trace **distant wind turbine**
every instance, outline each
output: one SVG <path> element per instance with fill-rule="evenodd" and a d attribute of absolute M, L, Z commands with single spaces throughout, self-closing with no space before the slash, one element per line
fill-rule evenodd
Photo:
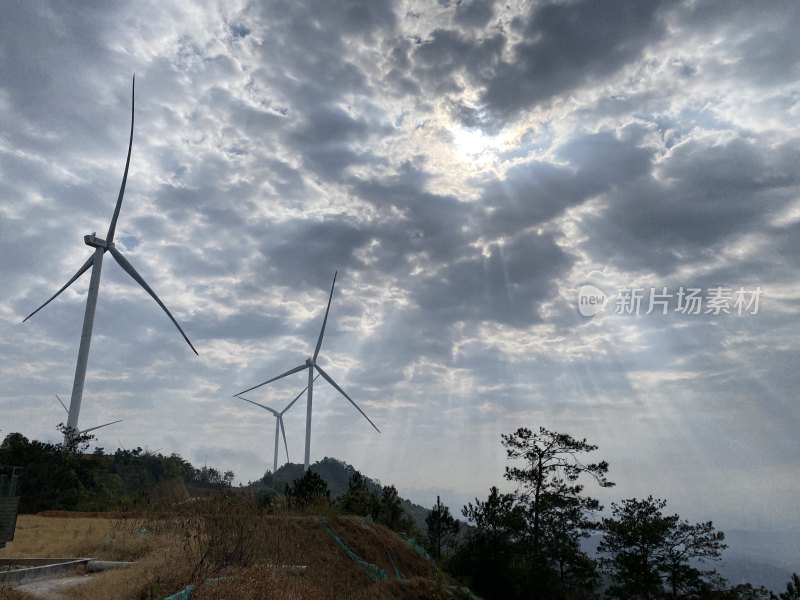
<path fill-rule="evenodd" d="M 111 425 L 124 421 L 122 420 L 117 420 L 105 424 L 82 430 L 76 430 L 78 435 L 82 435 L 95 430 Z M 58 401 L 67 413 L 69 413 L 69 410 L 57 394 L 56 393 L 56 397 Z"/>
<path fill-rule="evenodd" d="M 92 269 L 73 387 L 68 414 L 67 427 L 78 431 L 78 421 L 87 366 L 94 318 L 99 288 L 103 256 L 108 250 L 116 261 L 156 302 L 164 311 L 180 332 L 193 351 L 197 352 L 173 316 L 156 294 L 128 261 L 114 245 L 114 236 L 121 207 L 127 179 L 131 154 L 134 126 L 134 111 L 135 79 L 134 75 L 132 90 L 131 123 L 129 145 L 123 177 L 113 216 L 105 240 L 97 238 L 95 233 L 84 236 L 84 242 L 94 248 L 94 252 L 67 283 L 43 304 L 24 319 L 23 323 L 58 296 L 90 268 Z"/>
<path fill-rule="evenodd" d="M 323 369 L 317 365 L 316 361 L 320 351 L 328 317 L 337 274 L 335 273 L 323 322 L 319 336 L 313 356 L 306 359 L 305 363 L 289 370 L 284 373 L 239 393 L 234 396 L 239 398 L 243 394 L 295 373 L 308 369 L 307 406 L 306 434 L 305 445 L 304 470 L 308 470 L 310 459 L 311 425 L 314 369 L 349 401 L 380 434 L 380 431 L 364 412 Z"/>
<path fill-rule="evenodd" d="M 288 447 L 283 420 L 283 416 L 297 401 L 307 390 L 307 386 L 281 411 L 279 412 L 271 408 L 238 395 L 234 396 L 240 399 L 262 408 L 273 414 L 276 418 L 275 444 L 274 451 L 274 460 L 273 473 L 277 472 L 278 466 L 279 442 L 279 433 L 282 434 L 286 452 L 287 462 L 289 462 L 289 456 Z M 314 377 L 314 382 L 320 376 L 318 375 Z"/>

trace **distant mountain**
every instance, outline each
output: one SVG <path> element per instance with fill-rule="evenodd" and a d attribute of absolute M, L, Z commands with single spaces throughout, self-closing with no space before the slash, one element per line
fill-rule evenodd
<path fill-rule="evenodd" d="M 725 534 L 725 542 L 728 546 L 716 568 L 719 573 L 734 584 L 748 582 L 754 585 L 762 585 L 776 592 L 783 592 L 793 572 L 800 572 L 800 531 L 783 531 L 779 532 L 738 530 L 727 530 Z"/>
<path fill-rule="evenodd" d="M 359 471 L 353 466 L 334 458 L 326 457 L 308 467 L 324 479 L 327 484 L 333 499 L 344 494 L 348 491 L 348 484 L 352 476 Z M 259 481 L 251 484 L 246 488 L 254 491 L 267 490 L 279 495 L 284 493 L 285 486 L 302 477 L 304 473 L 303 464 L 287 463 L 281 467 L 274 473 L 268 473 Z M 416 527 L 422 531 L 426 530 L 425 518 L 429 515 L 429 510 L 400 496 L 406 514 L 411 517 Z M 364 477 L 368 489 L 380 496 L 383 487 L 380 482 L 365 476 Z"/>

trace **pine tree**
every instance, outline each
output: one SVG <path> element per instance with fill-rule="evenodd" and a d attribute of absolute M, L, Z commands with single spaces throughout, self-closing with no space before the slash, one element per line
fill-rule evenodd
<path fill-rule="evenodd" d="M 441 560 L 443 547 L 452 547 L 459 530 L 459 525 L 455 518 L 450 514 L 449 508 L 441 503 L 439 495 L 437 501 L 425 520 L 427 526 L 428 546 L 436 560 Z"/>

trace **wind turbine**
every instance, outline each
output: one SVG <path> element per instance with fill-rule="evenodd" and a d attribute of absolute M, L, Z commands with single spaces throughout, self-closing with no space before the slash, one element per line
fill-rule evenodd
<path fill-rule="evenodd" d="M 116 420 L 105 424 L 82 430 L 76 430 L 78 435 L 82 435 L 95 430 L 111 425 L 124 421 L 122 420 Z M 67 413 L 69 413 L 69 410 L 57 394 L 56 393 L 56 397 L 58 401 Z"/>
<path fill-rule="evenodd" d="M 171 313 L 141 276 L 115 246 L 114 237 L 127 179 L 131 154 L 134 126 L 135 74 L 132 89 L 131 122 L 129 145 L 122 181 L 109 229 L 105 240 L 96 237 L 96 232 L 84 237 L 84 243 L 94 248 L 94 252 L 67 283 L 43 304 L 24 319 L 24 323 L 58 296 L 88 270 L 92 268 L 73 387 L 68 414 L 67 427 L 78 431 L 78 421 L 91 341 L 91 337 L 100 281 L 102 263 L 105 252 L 109 252 L 116 261 L 156 302 L 164 311 L 180 332 L 193 351 L 198 353 Z"/>
<path fill-rule="evenodd" d="M 286 439 L 285 430 L 283 422 L 283 416 L 297 401 L 307 390 L 307 386 L 280 412 L 257 402 L 245 398 L 239 395 L 234 396 L 240 399 L 262 408 L 273 414 L 276 418 L 275 446 L 274 451 L 274 459 L 273 474 L 278 470 L 279 434 L 282 434 L 286 452 L 287 462 L 289 462 L 289 458 L 288 445 Z M 314 382 L 320 376 L 318 375 L 314 377 Z"/>
<path fill-rule="evenodd" d="M 295 373 L 308 369 L 307 406 L 306 434 L 305 445 L 304 470 L 308 470 L 310 458 L 311 426 L 313 388 L 314 374 L 314 369 L 349 401 L 375 429 L 380 433 L 377 427 L 354 401 L 344 391 L 316 362 L 320 351 L 327 321 L 336 279 L 337 272 L 334 277 L 322 326 L 313 356 L 306 359 L 305 363 L 295 367 L 275 377 L 241 392 L 234 396 L 239 397 L 243 394 Z"/>

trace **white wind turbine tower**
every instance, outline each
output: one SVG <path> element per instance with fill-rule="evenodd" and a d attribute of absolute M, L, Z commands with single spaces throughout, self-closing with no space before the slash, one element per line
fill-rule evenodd
<path fill-rule="evenodd" d="M 286 452 L 287 462 L 289 462 L 289 458 L 288 445 L 286 439 L 285 430 L 283 422 L 283 416 L 297 401 L 307 390 L 307 386 L 281 411 L 279 412 L 271 408 L 238 395 L 234 396 L 240 399 L 262 408 L 273 414 L 276 418 L 275 444 L 274 451 L 274 459 L 273 474 L 278 470 L 279 440 L 279 433 L 282 434 Z M 319 375 L 313 378 L 315 382 Z"/>
<path fill-rule="evenodd" d="M 124 420 L 116 420 L 111 422 L 101 425 L 89 428 L 82 430 L 76 430 L 76 432 L 79 436 L 101 428 L 118 423 Z M 58 401 L 67 413 L 68 415 L 69 410 L 57 394 L 56 393 L 56 397 Z"/>
<path fill-rule="evenodd" d="M 306 359 L 305 363 L 291 369 L 275 377 L 241 392 L 234 396 L 239 397 L 243 394 L 295 373 L 308 369 L 307 406 L 304 470 L 308 470 L 310 459 L 311 427 L 313 384 L 314 379 L 313 374 L 315 370 L 349 401 L 380 434 L 380 431 L 364 412 L 322 368 L 316 362 L 320 351 L 327 321 L 336 279 L 335 273 L 322 326 L 313 356 Z"/>
<path fill-rule="evenodd" d="M 130 162 L 134 127 L 134 109 L 135 79 L 134 75 L 132 90 L 131 121 L 129 144 L 124 172 L 118 198 L 105 241 L 96 237 L 95 233 L 84 236 L 84 243 L 94 248 L 94 252 L 67 283 L 43 304 L 24 319 L 23 323 L 35 314 L 59 295 L 89 269 L 92 269 L 73 387 L 68 414 L 67 427 L 77 431 L 79 415 L 89 353 L 94 318 L 99 288 L 102 263 L 105 252 L 109 252 L 116 261 L 160 306 L 178 329 L 193 351 L 197 352 L 173 316 L 156 294 L 128 261 L 114 245 L 114 236 L 124 194 Z"/>

